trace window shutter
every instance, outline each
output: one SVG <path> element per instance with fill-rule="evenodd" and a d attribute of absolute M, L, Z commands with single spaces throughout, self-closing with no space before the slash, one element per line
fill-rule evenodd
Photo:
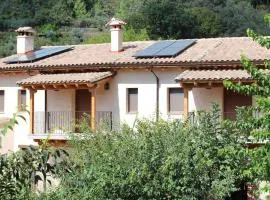
<path fill-rule="evenodd" d="M 129 88 L 128 91 L 128 112 L 137 112 L 138 110 L 138 88 Z"/>
<path fill-rule="evenodd" d="M 184 108 L 184 98 L 183 89 L 181 88 L 169 88 L 169 102 L 168 109 L 169 107 L 169 112 L 183 112 Z"/>

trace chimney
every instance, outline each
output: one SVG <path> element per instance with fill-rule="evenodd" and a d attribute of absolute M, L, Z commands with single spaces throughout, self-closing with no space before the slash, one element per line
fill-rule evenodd
<path fill-rule="evenodd" d="M 34 49 L 34 36 L 35 32 L 33 28 L 31 27 L 20 27 L 14 32 L 17 32 L 17 54 L 25 54 L 33 51 Z"/>
<path fill-rule="evenodd" d="M 123 21 L 119 19 L 113 18 L 106 24 L 106 26 L 110 26 L 111 36 L 111 51 L 114 52 L 118 52 L 123 51 L 123 45 L 122 47 L 123 39 L 123 29 L 122 31 L 123 25 L 127 24 Z"/>

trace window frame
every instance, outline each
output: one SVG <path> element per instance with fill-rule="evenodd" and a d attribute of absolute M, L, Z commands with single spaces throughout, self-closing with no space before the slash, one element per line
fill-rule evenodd
<path fill-rule="evenodd" d="M 180 115 L 184 114 L 184 107 L 183 110 L 179 111 L 172 111 L 170 110 L 171 106 L 171 102 L 170 95 L 171 94 L 170 90 L 173 89 L 178 89 L 182 91 L 181 93 L 183 94 L 183 105 L 184 103 L 184 89 L 181 87 L 168 87 L 167 90 L 167 113 L 170 115 Z"/>
<path fill-rule="evenodd" d="M 26 92 L 25 93 L 25 104 L 24 104 L 26 107 L 27 103 L 27 91 L 24 89 L 19 89 L 18 92 L 18 102 L 17 103 L 18 111 L 21 111 L 23 109 L 21 107 L 22 103 L 21 105 L 22 95 L 22 91 Z"/>
<path fill-rule="evenodd" d="M 129 114 L 136 114 L 138 113 L 138 109 L 139 97 L 138 99 L 139 93 L 139 89 L 136 87 L 128 87 L 130 88 L 126 88 L 126 113 Z M 128 91 L 131 89 L 136 89 L 137 91 L 137 110 L 135 111 L 130 111 L 130 97 L 129 99 L 130 95 L 129 97 L 130 92 Z"/>

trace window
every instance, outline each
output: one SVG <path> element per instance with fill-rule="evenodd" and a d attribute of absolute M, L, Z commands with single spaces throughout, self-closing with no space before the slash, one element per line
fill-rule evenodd
<path fill-rule="evenodd" d="M 171 113 L 179 113 L 183 112 L 184 108 L 184 96 L 183 89 L 181 88 L 169 88 L 168 93 L 169 91 L 168 100 L 168 111 Z"/>
<path fill-rule="evenodd" d="M 5 94 L 4 90 L 0 90 L 0 112 L 4 112 L 4 94 Z"/>
<path fill-rule="evenodd" d="M 26 104 L 26 90 L 19 90 L 18 93 L 18 110 L 21 110 Z"/>
<path fill-rule="evenodd" d="M 128 88 L 127 91 L 128 95 L 127 93 L 127 101 L 128 99 L 127 105 L 127 109 L 128 113 L 136 113 L 138 110 L 138 88 Z"/>

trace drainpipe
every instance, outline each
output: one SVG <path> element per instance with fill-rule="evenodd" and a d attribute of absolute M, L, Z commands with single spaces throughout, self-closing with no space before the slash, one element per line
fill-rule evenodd
<path fill-rule="evenodd" d="M 153 70 L 152 67 L 150 70 L 153 75 L 155 76 L 156 80 L 156 121 L 160 120 L 159 119 L 159 87 L 160 83 L 159 78 Z"/>

